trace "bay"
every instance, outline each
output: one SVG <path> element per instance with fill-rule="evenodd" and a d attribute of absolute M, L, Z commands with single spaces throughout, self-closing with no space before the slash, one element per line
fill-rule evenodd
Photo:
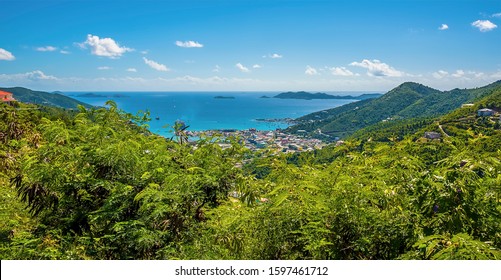
<path fill-rule="evenodd" d="M 80 101 L 96 106 L 103 106 L 108 99 L 117 102 L 118 108 L 134 115 L 140 111 L 149 111 L 152 119 L 148 124 L 151 131 L 163 136 L 170 136 L 172 131 L 171 125 L 179 120 L 190 126 L 188 130 L 197 131 L 217 129 L 235 129 L 242 130 L 252 128 L 259 130 L 273 130 L 279 128 L 287 128 L 289 124 L 281 122 L 263 122 L 256 119 L 272 119 L 297 118 L 307 114 L 332 108 L 356 101 L 357 100 L 339 100 L 335 99 L 319 100 L 284 99 L 270 98 L 260 98 L 263 96 L 272 97 L 278 92 L 94 92 L 90 95 L 84 92 L 66 92 L 67 95 Z M 360 93 L 348 93 L 355 96 Z M 345 95 L 345 92 L 338 95 Z M 224 98 L 214 98 L 218 96 Z"/>

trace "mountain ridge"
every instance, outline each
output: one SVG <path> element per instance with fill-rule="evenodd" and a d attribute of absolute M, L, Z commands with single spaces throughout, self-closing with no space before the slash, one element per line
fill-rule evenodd
<path fill-rule="evenodd" d="M 488 85 L 481 87 L 469 89 L 455 89 L 448 91 L 442 91 L 414 82 L 405 82 L 391 90 L 379 98 L 368 100 L 364 102 L 359 101 L 324 111 L 312 113 L 297 119 L 300 123 L 286 129 L 287 132 L 294 133 L 298 130 L 304 130 L 312 136 L 318 135 L 323 136 L 337 137 L 341 138 L 349 136 L 358 130 L 377 123 L 381 122 L 414 118 L 434 117 L 451 111 L 461 106 L 462 104 L 472 102 L 491 92 L 495 89 L 501 87 L 501 81 L 497 81 Z"/>
<path fill-rule="evenodd" d="M 6 91 L 12 93 L 14 98 L 18 101 L 26 103 L 31 103 L 41 105 L 48 105 L 57 107 L 61 107 L 67 109 L 76 109 L 79 104 L 87 108 L 93 107 L 88 104 L 74 99 L 70 97 L 64 95 L 59 92 L 55 92 L 51 93 L 42 91 L 37 91 L 22 87 L 9 87 L 11 88 L 0 87 L 0 90 Z"/>

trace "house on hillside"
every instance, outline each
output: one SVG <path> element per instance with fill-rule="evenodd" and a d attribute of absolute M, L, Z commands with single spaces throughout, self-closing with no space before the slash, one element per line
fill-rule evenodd
<path fill-rule="evenodd" d="M 495 112 L 494 110 L 486 108 L 482 109 L 481 109 L 477 111 L 477 115 L 482 117 L 483 116 L 493 116 Z"/>
<path fill-rule="evenodd" d="M 0 101 L 3 102 L 7 102 L 9 103 L 13 101 L 16 101 L 13 97 L 12 93 L 3 91 L 0 91 Z"/>
<path fill-rule="evenodd" d="M 441 134 L 437 132 L 425 132 L 424 135 L 425 138 L 433 140 L 435 139 L 439 139 L 441 138 Z"/>

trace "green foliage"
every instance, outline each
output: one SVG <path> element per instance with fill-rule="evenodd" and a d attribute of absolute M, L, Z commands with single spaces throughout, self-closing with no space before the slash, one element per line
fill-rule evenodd
<path fill-rule="evenodd" d="M 413 246 L 414 250 L 406 254 L 401 258 L 406 259 L 440 260 L 497 260 L 501 259 L 501 251 L 493 247 L 489 244 L 491 242 L 482 242 L 474 239 L 467 234 L 461 233 L 451 237 L 440 235 L 433 235 L 422 239 Z"/>
<path fill-rule="evenodd" d="M 240 139 L 223 139 L 216 136 L 203 138 L 196 142 L 187 142 L 184 124 L 175 124 L 176 139 L 166 139 L 150 133 L 144 124 L 149 118 L 148 112 L 134 116 L 121 111 L 110 101 L 105 108 L 86 108 L 82 106 L 76 111 L 19 104 L 15 106 L 0 104 L 0 206 L 0 256 L 4 259 L 471 259 L 499 259 L 501 244 L 501 132 L 492 119 L 476 116 L 476 109 L 484 105 L 497 106 L 499 89 L 484 97 L 485 89 L 476 89 L 471 92 L 481 98 L 474 108 L 463 108 L 436 119 L 403 120 L 364 129 L 342 144 L 307 153 L 285 155 L 267 151 L 252 153 L 243 147 Z M 419 95 L 434 95 L 436 91 L 409 83 L 404 89 Z M 444 130 L 440 141 L 422 138 L 424 131 L 435 131 Z M 231 145 L 223 149 L 220 142 Z"/>

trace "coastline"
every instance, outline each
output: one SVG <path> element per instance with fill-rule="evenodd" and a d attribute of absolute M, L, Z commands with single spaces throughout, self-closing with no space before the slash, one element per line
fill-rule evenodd
<path fill-rule="evenodd" d="M 355 101 L 353 100 L 310 100 L 306 102 L 301 100 L 270 98 L 259 98 L 265 95 L 273 95 L 274 92 L 158 92 L 93 92 L 97 95 L 112 96 L 117 93 L 129 96 L 128 98 L 119 98 L 97 97 L 93 98 L 77 97 L 78 93 L 74 92 L 67 92 L 66 95 L 73 94 L 75 99 L 84 101 L 96 106 L 103 106 L 105 102 L 111 99 L 117 103 L 119 109 L 132 114 L 136 114 L 140 111 L 149 111 L 152 120 L 148 123 L 150 132 L 170 138 L 173 134 L 171 126 L 178 120 L 185 122 L 194 131 L 202 131 L 222 129 L 233 129 L 244 130 L 254 128 L 261 131 L 273 131 L 277 129 L 285 129 L 296 122 L 294 120 L 311 113 L 337 107 Z M 219 95 L 234 96 L 236 99 L 224 100 L 213 98 Z"/>

